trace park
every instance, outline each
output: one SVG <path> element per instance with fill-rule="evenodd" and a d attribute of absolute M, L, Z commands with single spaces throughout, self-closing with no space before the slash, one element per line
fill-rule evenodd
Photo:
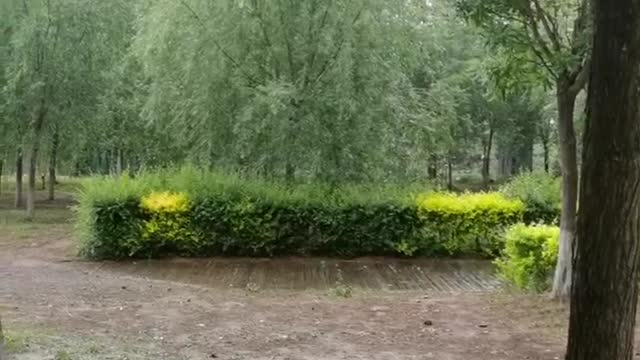
<path fill-rule="evenodd" d="M 640 0 L 303 0 L 0 0 L 0 360 L 195 359 L 319 360 L 348 359 L 507 359 L 630 360 L 638 357 L 636 328 L 640 250 L 640 41 Z"/>

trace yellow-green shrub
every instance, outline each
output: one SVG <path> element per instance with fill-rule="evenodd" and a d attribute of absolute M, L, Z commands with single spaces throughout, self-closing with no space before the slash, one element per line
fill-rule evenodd
<path fill-rule="evenodd" d="M 193 228 L 190 217 L 191 203 L 187 195 L 183 193 L 166 192 L 153 192 L 141 198 L 140 207 L 146 216 L 142 223 L 141 241 L 129 250 L 136 256 L 151 256 L 171 253 L 182 254 L 187 254 L 198 240 L 198 236 Z"/>
<path fill-rule="evenodd" d="M 463 194 L 443 193 L 432 193 L 418 197 L 418 214 L 424 223 L 423 240 L 431 243 L 440 244 L 449 254 L 474 254 L 486 256 L 494 256 L 498 254 L 503 246 L 502 234 L 505 228 L 522 220 L 524 205 L 518 200 L 509 199 L 499 193 L 467 193 Z"/>
<path fill-rule="evenodd" d="M 151 213 L 161 214 L 164 213 L 185 213 L 189 208 L 190 203 L 186 194 L 180 193 L 174 193 L 166 191 L 164 192 L 154 192 L 141 198 L 141 207 Z"/>
<path fill-rule="evenodd" d="M 505 247 L 502 258 L 495 261 L 503 278 L 520 288 L 536 291 L 544 291 L 549 287 L 552 274 L 556 264 L 559 240 L 559 228 L 555 226 L 539 225 L 528 226 L 523 224 L 516 224 L 505 233 Z"/>

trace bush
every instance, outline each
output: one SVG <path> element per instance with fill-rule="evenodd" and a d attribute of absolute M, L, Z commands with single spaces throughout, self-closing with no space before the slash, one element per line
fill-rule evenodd
<path fill-rule="evenodd" d="M 238 255 L 242 256 L 321 255 L 348 257 L 368 255 L 495 255 L 502 246 L 502 240 L 498 235 L 504 227 L 522 220 L 523 204 L 516 200 L 509 200 L 499 193 L 454 195 L 444 194 L 416 195 L 412 188 L 397 188 L 386 186 L 348 186 L 338 189 L 317 185 L 290 186 L 186 168 L 175 172 L 168 171 L 143 174 L 131 180 L 128 176 L 101 178 L 87 181 L 80 196 L 77 214 L 81 253 L 86 257 L 98 259 L 113 259 L 135 257 Z"/>
<path fill-rule="evenodd" d="M 557 224 L 560 217 L 561 209 L 561 186 L 559 178 L 555 178 L 543 172 L 536 172 L 522 174 L 518 176 L 501 188 L 501 192 L 510 197 L 520 199 L 525 205 L 524 221 L 528 224 L 542 223 L 545 224 Z"/>
<path fill-rule="evenodd" d="M 503 235 L 505 228 L 522 220 L 524 206 L 520 201 L 508 199 L 500 193 L 453 194 L 447 193 L 437 193 L 423 196 L 418 201 L 418 211 L 420 218 L 424 221 L 422 240 L 441 246 L 450 254 L 473 254 L 493 257 L 499 254 L 503 246 Z"/>
<path fill-rule="evenodd" d="M 505 233 L 506 244 L 502 258 L 495 261 L 503 278 L 520 288 L 536 291 L 543 291 L 549 288 L 557 258 L 559 239 L 559 228 L 555 226 L 541 225 L 528 226 L 523 224 L 516 224 Z"/>

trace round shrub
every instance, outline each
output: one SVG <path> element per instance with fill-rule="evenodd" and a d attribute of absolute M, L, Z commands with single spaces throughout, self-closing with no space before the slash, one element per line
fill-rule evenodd
<path fill-rule="evenodd" d="M 555 226 L 516 224 L 505 233 L 505 248 L 502 257 L 495 262 L 503 278 L 519 288 L 540 292 L 548 289 L 556 263 L 559 244 L 559 228 Z"/>

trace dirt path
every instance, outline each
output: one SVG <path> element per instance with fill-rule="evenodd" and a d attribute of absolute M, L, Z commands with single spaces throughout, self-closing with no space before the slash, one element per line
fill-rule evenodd
<path fill-rule="evenodd" d="M 495 282 L 486 272 L 486 264 L 446 262 L 409 262 L 368 259 L 363 262 L 332 262 L 326 259 L 265 261 L 211 260 L 116 264 L 83 262 L 73 256 L 70 224 L 64 220 L 66 209 L 48 215 L 51 224 L 14 224 L 0 234 L 0 311 L 8 329 L 8 334 L 17 359 L 68 359 L 255 359 L 259 360 L 416 359 L 553 359 L 562 357 L 565 311 L 542 297 L 504 294 L 495 290 Z M 343 280 L 336 283 L 336 270 L 321 283 L 309 280 L 322 261 L 327 269 L 342 268 Z M 350 289 L 353 297 L 342 297 L 349 292 L 338 291 L 341 286 Z M 447 283 L 460 285 L 446 287 Z"/>

